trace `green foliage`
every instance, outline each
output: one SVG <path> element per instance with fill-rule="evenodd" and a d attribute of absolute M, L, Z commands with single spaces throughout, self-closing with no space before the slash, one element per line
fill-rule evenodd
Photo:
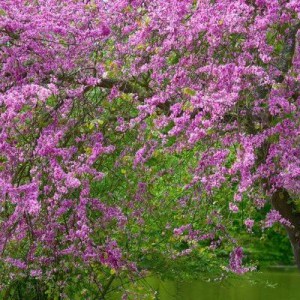
<path fill-rule="evenodd" d="M 269 207 L 257 212 L 246 196 L 240 205 L 240 211 L 236 214 L 229 213 L 228 206 L 237 188 L 227 182 L 212 196 L 203 192 L 199 183 L 188 189 L 183 188 L 192 181 L 190 170 L 197 166 L 203 146 L 199 144 L 191 150 L 186 150 L 179 153 L 167 153 L 159 148 L 155 150 L 151 158 L 142 166 L 135 166 L 133 153 L 143 147 L 145 142 L 139 135 L 139 131 L 133 128 L 130 132 L 117 132 L 114 128 L 118 125 L 117 117 L 120 113 L 131 118 L 137 114 L 132 97 L 123 94 L 113 102 L 107 101 L 107 96 L 97 89 L 90 91 L 89 97 L 93 104 L 101 106 L 103 110 L 101 119 L 91 122 L 87 116 L 76 130 L 88 133 L 101 129 L 108 145 L 113 144 L 116 148 L 113 154 L 101 156 L 97 162 L 97 169 L 106 175 L 101 181 L 92 183 L 91 196 L 97 198 L 104 204 L 122 208 L 122 213 L 127 217 L 127 222 L 122 230 L 115 226 L 116 221 L 108 222 L 101 227 L 94 240 L 104 241 L 106 232 L 110 233 L 109 238 L 114 239 L 123 250 L 124 258 L 128 261 L 136 262 L 138 270 L 147 270 L 141 277 L 152 273 L 162 278 L 172 280 L 178 279 L 182 280 L 219 278 L 228 274 L 226 270 L 231 250 L 224 240 L 219 243 L 215 250 L 211 251 L 209 241 L 192 242 L 187 240 L 185 235 L 175 236 L 173 230 L 190 223 L 193 229 L 208 232 L 220 224 L 228 229 L 228 237 L 234 236 L 238 243 L 245 245 L 246 263 L 260 262 L 260 266 L 268 266 L 274 264 L 292 264 L 292 255 L 289 242 L 284 231 L 279 227 L 261 232 L 259 224 L 263 219 Z M 63 292 L 68 299 L 92 299 L 93 295 L 101 295 L 99 286 L 107 286 L 107 292 L 112 293 L 126 279 L 132 280 L 132 273 L 115 274 L 115 270 L 96 265 L 88 266 L 79 272 L 69 268 L 67 261 L 58 263 L 58 273 L 47 284 L 42 280 L 33 280 L 25 273 L 23 281 L 11 281 L 10 289 L 2 294 L 3 299 L 51 299 L 58 299 Z M 157 141 L 158 132 L 153 129 L 150 118 L 143 134 L 149 140 Z M 255 226 L 252 234 L 247 234 L 244 222 L 250 214 L 255 216 Z M 66 268 L 70 276 L 64 286 L 60 286 L 60 278 Z M 232 150 L 225 164 L 230 166 L 235 158 L 236 148 Z M 90 219 L 100 218 L 100 212 L 90 211 Z M 211 217 L 212 213 L 220 213 L 225 219 L 218 220 Z M 185 93 L 190 96 L 194 95 L 194 91 L 186 87 Z M 139 183 L 145 183 L 145 191 L 139 192 Z M 180 255 L 188 248 L 193 249 L 189 255 Z M 170 147 L 175 139 L 171 137 L 167 142 Z M 93 283 L 89 280 L 91 273 L 95 274 Z M 168 131 L 174 124 L 170 124 L 163 130 Z M 217 230 L 214 241 L 218 241 L 219 235 Z M 51 99 L 52 105 L 56 105 L 55 99 Z M 76 110 L 85 110 L 83 106 Z M 28 250 L 24 244 L 24 253 Z M 116 276 L 112 283 L 109 281 Z"/>

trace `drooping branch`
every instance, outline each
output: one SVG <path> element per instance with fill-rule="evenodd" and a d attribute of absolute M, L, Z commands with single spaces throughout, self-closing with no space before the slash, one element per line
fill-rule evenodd
<path fill-rule="evenodd" d="M 135 85 L 129 81 L 127 81 L 115 79 L 102 78 L 99 83 L 97 83 L 96 87 L 108 89 L 111 89 L 115 87 L 120 91 L 124 93 L 130 94 L 131 93 L 136 94 L 141 98 L 149 96 L 140 88 Z M 89 86 L 85 88 L 85 92 L 86 92 L 93 88 L 95 86 Z"/>

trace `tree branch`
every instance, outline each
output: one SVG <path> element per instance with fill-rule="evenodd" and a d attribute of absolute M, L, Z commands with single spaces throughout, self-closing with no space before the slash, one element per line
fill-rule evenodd
<path fill-rule="evenodd" d="M 294 55 L 296 47 L 296 41 L 297 33 L 300 28 L 300 22 L 299 22 L 293 26 L 289 29 L 289 31 L 285 37 L 284 42 L 284 46 L 277 64 L 277 68 L 282 72 L 285 74 L 288 72 L 292 65 Z M 285 76 L 281 75 L 277 80 L 279 83 L 284 81 L 284 77 Z"/>

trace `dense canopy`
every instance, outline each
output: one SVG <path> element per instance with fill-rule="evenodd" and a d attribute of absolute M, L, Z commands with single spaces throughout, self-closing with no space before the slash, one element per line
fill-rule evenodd
<path fill-rule="evenodd" d="M 162 213 L 167 199 L 175 209 L 193 199 L 193 204 L 184 212 L 195 218 L 182 220 L 181 226 L 172 223 L 160 224 L 161 231 L 170 231 L 173 237 L 185 235 L 189 246 L 182 251 L 167 255 L 187 255 L 204 240 L 212 251 L 224 243 L 232 247 L 229 269 L 241 274 L 250 269 L 242 264 L 243 251 L 235 237 L 229 235 L 230 219 L 245 203 L 255 211 L 271 202 L 272 208 L 259 225 L 266 228 L 279 221 L 287 228 L 297 263 L 300 267 L 300 217 L 295 211 L 295 201 L 300 192 L 300 3 L 296 0 L 112 0 L 108 1 L 94 0 L 0 0 L 0 261 L 11 271 L 3 276 L 14 278 L 28 274 L 36 278 L 56 276 L 59 268 L 66 270 L 86 266 L 106 266 L 114 272 L 124 271 L 137 272 L 141 270 L 139 262 L 128 253 L 127 243 L 118 238 L 134 225 L 142 232 L 146 214 Z M 149 206 L 153 197 L 148 187 L 164 180 L 171 182 L 176 176 L 177 197 L 164 195 L 162 186 L 158 186 L 156 209 Z M 231 199 L 225 209 L 217 210 L 225 202 L 215 197 L 226 186 L 232 189 Z M 249 209 L 245 225 L 250 232 L 255 224 Z M 102 184 L 116 174 L 121 178 L 111 184 Z M 177 158 L 175 169 L 167 164 Z M 178 179 L 177 174 L 183 170 L 186 177 Z M 201 199 L 212 201 L 205 206 Z M 201 218 L 197 226 L 192 222 Z M 122 188 L 122 194 L 114 192 Z"/>

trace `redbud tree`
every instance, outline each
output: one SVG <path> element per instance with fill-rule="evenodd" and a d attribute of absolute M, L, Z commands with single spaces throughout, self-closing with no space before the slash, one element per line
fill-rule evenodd
<path fill-rule="evenodd" d="M 159 170 L 153 167 L 147 183 L 137 180 L 149 172 L 148 164 L 154 157 L 177 157 L 184 153 L 194 153 L 189 168 L 189 180 L 181 183 L 183 194 L 198 197 L 212 197 L 225 186 L 230 187 L 234 193 L 226 211 L 237 214 L 244 201 L 259 209 L 269 202 L 273 206 L 260 226 L 269 227 L 277 221 L 285 227 L 292 245 L 296 262 L 300 268 L 300 216 L 295 212 L 294 203 L 300 191 L 300 29 L 300 2 L 296 0 L 115 0 L 108 1 L 60 0 L 1 0 L 0 5 L 0 199 L 0 257 L 3 264 L 13 267 L 11 277 L 26 271 L 35 277 L 55 274 L 59 261 L 71 261 L 75 269 L 87 265 L 109 266 L 112 270 L 126 269 L 137 273 L 138 266 L 124 255 L 114 236 L 117 230 L 121 235 L 129 220 L 126 212 L 130 209 L 134 212 L 130 217 L 143 224 L 139 217 L 151 194 L 141 199 L 152 179 L 161 178 L 168 170 L 162 166 Z M 131 159 L 127 173 L 128 182 L 135 176 L 135 194 L 128 190 L 122 191 L 131 199 L 126 203 L 120 199 L 108 202 L 92 192 L 93 185 L 104 180 L 113 170 L 102 168 L 110 157 L 121 160 Z M 175 229 L 169 221 L 175 237 L 185 232 L 196 243 L 201 240 L 213 241 L 212 233 L 194 229 L 190 222 Z M 230 270 L 241 274 L 248 269 L 241 265 L 242 249 L 237 246 L 230 255 Z M 221 220 L 218 225 L 219 236 L 227 235 Z M 255 224 L 250 215 L 245 224 L 249 231 Z M 215 211 L 204 222 L 210 223 L 220 212 Z M 18 249 L 25 249 L 26 255 L 17 258 Z M 116 187 L 107 185 L 107 193 L 113 192 Z M 200 203 L 192 209 L 202 210 Z M 133 137 L 130 141 L 126 139 L 131 133 Z"/>

